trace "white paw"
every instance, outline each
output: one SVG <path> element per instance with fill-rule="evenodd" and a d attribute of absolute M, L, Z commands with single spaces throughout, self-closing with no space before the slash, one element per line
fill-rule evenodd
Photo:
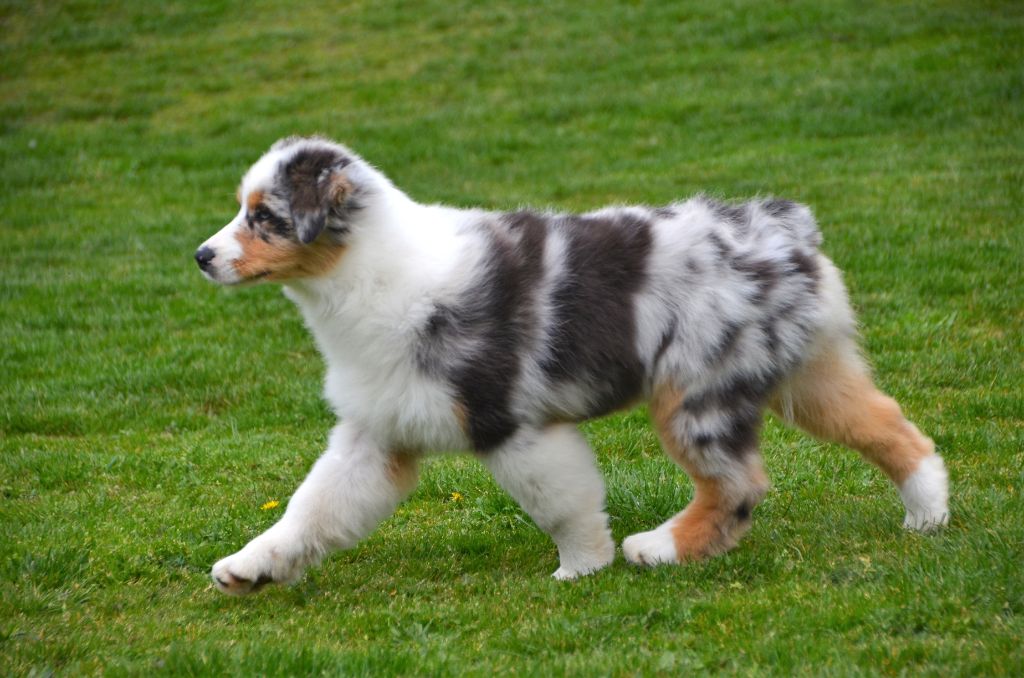
<path fill-rule="evenodd" d="M 674 537 L 669 523 L 665 523 L 654 530 L 635 534 L 626 538 L 622 544 L 625 557 L 629 562 L 640 565 L 655 565 L 665 563 L 678 563 L 679 561 Z"/>
<path fill-rule="evenodd" d="M 607 525 L 607 519 L 601 514 L 602 520 L 591 530 L 585 531 L 571 539 L 562 538 L 558 540 L 560 566 L 552 575 L 555 579 L 563 581 L 570 580 L 596 572 L 612 563 L 615 556 L 615 545 Z"/>
<path fill-rule="evenodd" d="M 587 573 L 588 572 L 580 572 L 560 566 L 551 576 L 555 579 L 561 581 L 567 581 L 575 579 Z"/>
<path fill-rule="evenodd" d="M 229 595 L 243 595 L 255 592 L 268 583 L 288 583 L 294 581 L 301 575 L 304 563 L 299 550 L 277 542 L 268 532 L 252 541 L 240 551 L 217 562 L 211 570 L 211 576 L 218 590 Z"/>
<path fill-rule="evenodd" d="M 921 461 L 918 467 L 904 482 L 900 489 L 900 494 L 907 511 L 904 523 L 905 528 L 920 531 L 929 531 L 948 524 L 949 517 L 948 500 L 948 475 L 941 458 L 937 455 L 933 455 Z"/>
<path fill-rule="evenodd" d="M 553 578 L 562 581 L 572 580 L 582 576 L 591 574 L 611 564 L 614 559 L 614 544 L 608 536 L 607 543 L 589 553 L 560 554 L 560 567 L 552 574 Z"/>

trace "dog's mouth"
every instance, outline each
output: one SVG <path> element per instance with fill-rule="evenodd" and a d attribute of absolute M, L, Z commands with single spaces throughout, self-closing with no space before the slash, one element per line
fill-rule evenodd
<path fill-rule="evenodd" d="M 242 286 L 253 285 L 271 276 L 273 272 L 269 270 L 264 270 L 246 277 L 241 277 L 236 280 L 224 283 L 231 286 Z"/>
<path fill-rule="evenodd" d="M 232 287 L 244 286 L 257 283 L 267 278 L 273 274 L 273 271 L 267 270 L 260 271 L 254 274 L 244 277 L 237 275 L 236 271 L 234 275 L 224 275 L 218 272 L 209 270 L 202 270 L 203 275 L 209 280 L 220 285 Z"/>

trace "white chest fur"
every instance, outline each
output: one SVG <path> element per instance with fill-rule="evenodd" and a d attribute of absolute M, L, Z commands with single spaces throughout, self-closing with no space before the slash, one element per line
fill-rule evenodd
<path fill-rule="evenodd" d="M 333 277 L 286 286 L 286 294 L 298 305 L 326 362 L 325 397 L 340 418 L 366 429 L 383 445 L 404 449 L 440 450 L 465 449 L 470 445 L 460 426 L 450 386 L 426 373 L 417 362 L 417 347 L 424 325 L 438 303 L 454 297 L 465 285 L 473 266 L 475 243 L 462 240 L 448 220 L 445 228 L 438 225 L 444 215 L 426 207 L 418 216 L 390 222 L 413 225 L 415 232 L 393 233 L 386 228 L 368 229 L 374 241 L 355 241 Z"/>

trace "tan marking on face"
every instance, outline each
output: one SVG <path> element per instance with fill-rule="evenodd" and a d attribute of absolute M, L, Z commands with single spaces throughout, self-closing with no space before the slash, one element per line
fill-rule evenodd
<path fill-rule="evenodd" d="M 247 196 L 246 203 L 247 210 L 250 212 L 255 212 L 258 207 L 264 200 L 264 193 L 261 191 L 253 191 Z"/>
<path fill-rule="evenodd" d="M 901 485 L 918 467 L 922 459 L 934 453 L 934 443 L 905 418 L 897 402 L 878 390 L 860 359 L 836 350 L 813 358 L 785 387 L 789 402 L 784 407 L 777 393 L 771 403 L 772 409 L 782 417 L 821 439 L 840 443 L 857 450 L 867 459 L 881 468 L 897 485 Z"/>
<path fill-rule="evenodd" d="M 395 486 L 403 493 L 411 491 L 417 482 L 418 476 L 418 464 L 419 456 L 413 453 L 401 451 L 397 451 L 392 453 L 388 461 L 388 476 Z"/>
<path fill-rule="evenodd" d="M 269 236 L 269 242 L 262 239 L 259 234 L 251 229 L 244 229 L 235 236 L 242 249 L 242 255 L 232 263 L 236 271 L 245 281 L 259 278 L 274 281 L 283 281 L 292 279 L 320 277 L 333 270 L 344 253 L 345 247 L 322 239 L 308 245 L 303 245 L 279 236 Z"/>

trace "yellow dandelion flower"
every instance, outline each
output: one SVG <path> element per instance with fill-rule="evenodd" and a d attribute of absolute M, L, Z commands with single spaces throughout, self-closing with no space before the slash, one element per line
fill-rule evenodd
<path fill-rule="evenodd" d="M 279 506 L 280 502 L 276 500 L 271 500 L 261 505 L 260 509 L 265 511 L 273 509 Z"/>
<path fill-rule="evenodd" d="M 463 499 L 463 495 L 461 493 L 457 492 L 452 492 L 450 496 L 450 500 L 454 502 L 455 501 L 459 501 Z"/>

